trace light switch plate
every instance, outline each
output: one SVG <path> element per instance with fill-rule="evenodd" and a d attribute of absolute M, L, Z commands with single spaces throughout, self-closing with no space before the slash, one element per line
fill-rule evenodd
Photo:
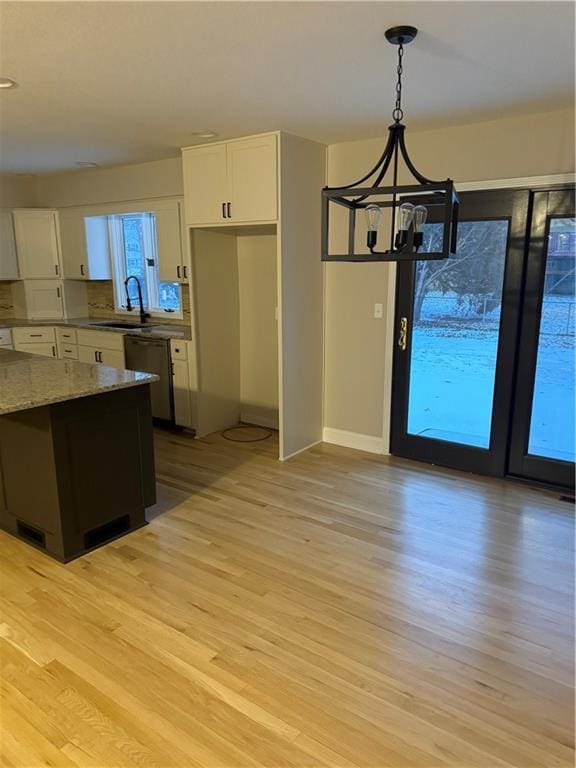
<path fill-rule="evenodd" d="M 383 317 L 383 304 L 381 303 L 375 303 L 374 306 L 374 319 L 382 319 Z"/>

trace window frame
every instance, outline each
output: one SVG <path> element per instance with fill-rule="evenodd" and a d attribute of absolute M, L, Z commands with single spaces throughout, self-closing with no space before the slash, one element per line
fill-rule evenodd
<path fill-rule="evenodd" d="M 177 282 L 173 284 L 177 286 L 180 300 L 180 309 L 170 311 L 157 306 L 152 307 L 151 296 L 158 296 L 160 284 L 167 281 L 160 280 L 159 270 L 155 214 L 154 210 L 139 209 L 131 211 L 117 211 L 104 214 L 107 218 L 110 247 L 110 255 L 112 263 L 112 275 L 115 313 L 130 316 L 136 307 L 130 312 L 126 309 L 125 298 L 124 281 L 128 276 L 126 272 L 126 255 L 122 220 L 127 217 L 146 216 L 143 235 L 144 259 L 150 258 L 154 262 L 153 266 L 145 265 L 146 283 L 142 287 L 144 309 L 151 317 L 160 318 L 183 319 L 182 287 Z"/>

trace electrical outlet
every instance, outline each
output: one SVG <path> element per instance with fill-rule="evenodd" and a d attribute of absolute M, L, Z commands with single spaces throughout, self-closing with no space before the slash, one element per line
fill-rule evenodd
<path fill-rule="evenodd" d="M 373 314 L 374 319 L 382 319 L 383 317 L 383 304 L 381 303 L 375 303 L 374 306 L 374 316 Z"/>

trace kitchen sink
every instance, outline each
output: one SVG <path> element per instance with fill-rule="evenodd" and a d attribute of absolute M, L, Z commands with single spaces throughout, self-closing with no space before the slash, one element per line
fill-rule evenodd
<path fill-rule="evenodd" d="M 91 323 L 92 326 L 105 327 L 131 330 L 136 329 L 147 330 L 152 329 L 156 327 L 155 325 L 147 324 L 138 324 L 122 322 L 110 321 L 109 322 Z"/>

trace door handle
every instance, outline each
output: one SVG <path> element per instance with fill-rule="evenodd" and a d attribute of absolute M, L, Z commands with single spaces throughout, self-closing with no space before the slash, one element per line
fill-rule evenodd
<path fill-rule="evenodd" d="M 400 317 L 400 334 L 398 340 L 398 347 L 403 351 L 405 351 L 407 346 L 407 338 L 408 328 L 407 317 Z"/>
<path fill-rule="evenodd" d="M 227 202 L 227 212 L 228 218 L 232 218 L 231 213 L 231 203 L 229 202 Z"/>

